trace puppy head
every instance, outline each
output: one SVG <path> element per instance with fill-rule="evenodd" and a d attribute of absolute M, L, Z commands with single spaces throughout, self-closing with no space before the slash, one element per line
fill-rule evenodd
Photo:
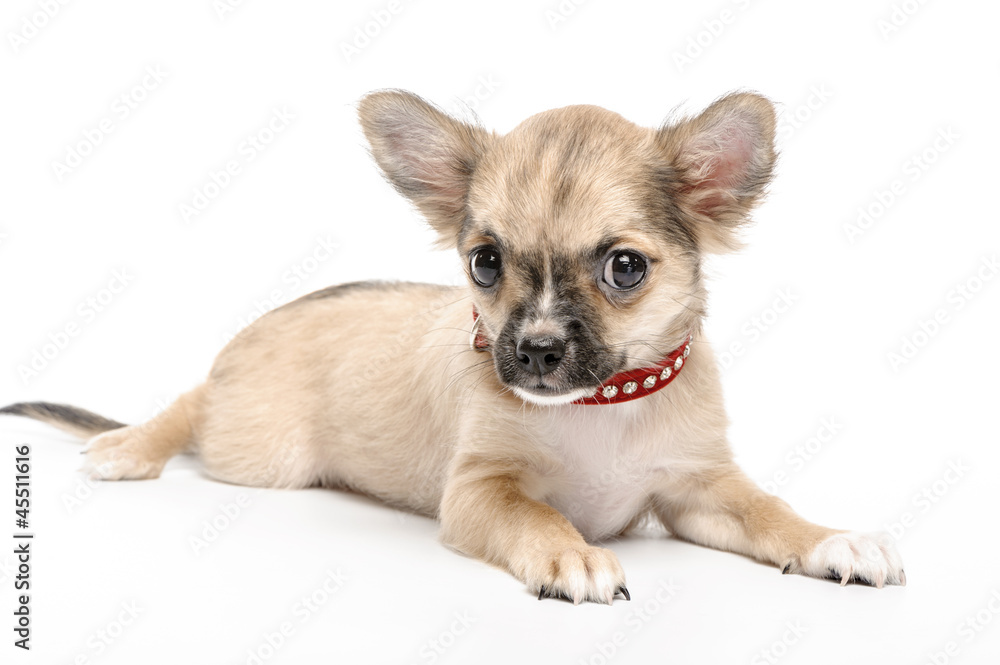
<path fill-rule="evenodd" d="M 501 382 L 527 401 L 543 404 L 567 403 L 590 394 L 617 372 L 656 363 L 698 326 L 705 309 L 700 267 L 702 253 L 724 251 L 738 246 L 736 232 L 763 193 L 774 166 L 774 111 L 769 101 L 755 94 L 737 93 L 718 100 L 697 117 L 679 120 L 657 129 L 642 128 L 609 111 L 594 106 L 573 106 L 536 114 L 502 137 L 452 118 L 413 94 L 386 90 L 365 96 L 359 108 L 362 126 L 376 160 L 389 182 L 419 208 L 447 246 L 456 248 L 462 257 Z"/>

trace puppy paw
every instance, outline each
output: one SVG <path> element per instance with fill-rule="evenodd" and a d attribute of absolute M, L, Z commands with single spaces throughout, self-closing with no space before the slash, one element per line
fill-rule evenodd
<path fill-rule="evenodd" d="M 585 546 L 552 553 L 534 565 L 535 573 L 530 575 L 527 581 L 529 588 L 538 590 L 540 599 L 547 597 L 563 597 L 577 603 L 588 601 L 611 604 L 616 594 L 620 593 L 629 600 L 629 594 L 625 584 L 625 575 L 615 554 L 610 550 L 604 548 Z"/>
<path fill-rule="evenodd" d="M 853 580 L 882 588 L 885 584 L 896 585 L 906 585 L 906 579 L 901 558 L 896 549 L 894 540 L 887 533 L 881 532 L 864 534 L 855 532 L 834 534 L 822 541 L 805 557 L 789 561 L 782 572 L 796 572 L 815 577 L 838 579 L 842 586 Z"/>
<path fill-rule="evenodd" d="M 106 480 L 150 479 L 159 477 L 166 461 L 150 453 L 148 442 L 132 427 L 125 427 L 103 433 L 89 440 L 82 452 L 87 457 L 82 469 L 91 479 Z"/>

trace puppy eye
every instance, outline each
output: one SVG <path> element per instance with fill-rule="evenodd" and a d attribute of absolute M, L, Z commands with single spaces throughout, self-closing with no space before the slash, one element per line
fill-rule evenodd
<path fill-rule="evenodd" d="M 626 290 L 636 287 L 643 279 L 646 272 L 646 260 L 635 252 L 624 251 L 616 254 L 609 258 L 604 268 L 604 281 L 610 286 L 619 290 Z"/>
<path fill-rule="evenodd" d="M 490 287 L 497 281 L 500 272 L 501 262 L 499 252 L 493 248 L 484 248 L 474 252 L 471 257 L 471 273 L 473 278 L 477 284 L 483 287 Z"/>

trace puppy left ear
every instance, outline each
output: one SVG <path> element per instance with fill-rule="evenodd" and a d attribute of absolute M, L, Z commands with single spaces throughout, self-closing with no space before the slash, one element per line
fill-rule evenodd
<path fill-rule="evenodd" d="M 387 179 L 396 190 L 413 202 L 440 236 L 440 245 L 453 248 L 466 216 L 466 196 L 474 168 L 491 135 L 484 129 L 455 119 L 416 95 L 402 90 L 386 90 L 367 94 L 359 104 L 359 116 L 363 131 L 371 147 L 371 153 Z"/>
<path fill-rule="evenodd" d="M 658 144 L 676 175 L 670 194 L 693 220 L 698 243 L 706 251 L 722 252 L 739 247 L 736 231 L 739 226 L 747 221 L 750 211 L 762 200 L 765 189 L 772 176 L 776 158 L 774 146 L 775 132 L 775 112 L 772 103 L 762 96 L 751 93 L 735 93 L 719 99 L 697 117 L 659 129 L 657 136 Z"/>

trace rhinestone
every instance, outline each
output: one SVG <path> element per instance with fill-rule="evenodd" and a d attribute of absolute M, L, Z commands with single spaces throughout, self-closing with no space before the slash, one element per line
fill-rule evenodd
<path fill-rule="evenodd" d="M 651 389 L 655 385 L 657 378 L 655 375 L 650 375 L 645 378 L 643 383 L 643 387 L 647 389 Z"/>
<path fill-rule="evenodd" d="M 618 392 L 618 388 L 614 385 L 610 385 L 603 388 L 602 392 L 603 396 L 610 399 L 616 396 Z"/>
<path fill-rule="evenodd" d="M 660 375 L 660 379 L 665 381 L 665 380 L 669 379 L 672 373 L 672 369 L 669 367 L 665 367 L 662 371 Z"/>
<path fill-rule="evenodd" d="M 623 385 L 623 392 L 627 394 L 631 394 L 635 392 L 638 387 L 638 383 L 635 381 L 629 381 Z"/>
<path fill-rule="evenodd" d="M 686 345 L 683 354 L 683 358 L 687 358 L 689 356 L 691 349 L 690 350 L 690 345 Z"/>
<path fill-rule="evenodd" d="M 683 356 L 679 356 L 675 361 L 673 367 L 675 371 L 680 370 L 683 365 L 684 361 L 684 360 Z"/>

